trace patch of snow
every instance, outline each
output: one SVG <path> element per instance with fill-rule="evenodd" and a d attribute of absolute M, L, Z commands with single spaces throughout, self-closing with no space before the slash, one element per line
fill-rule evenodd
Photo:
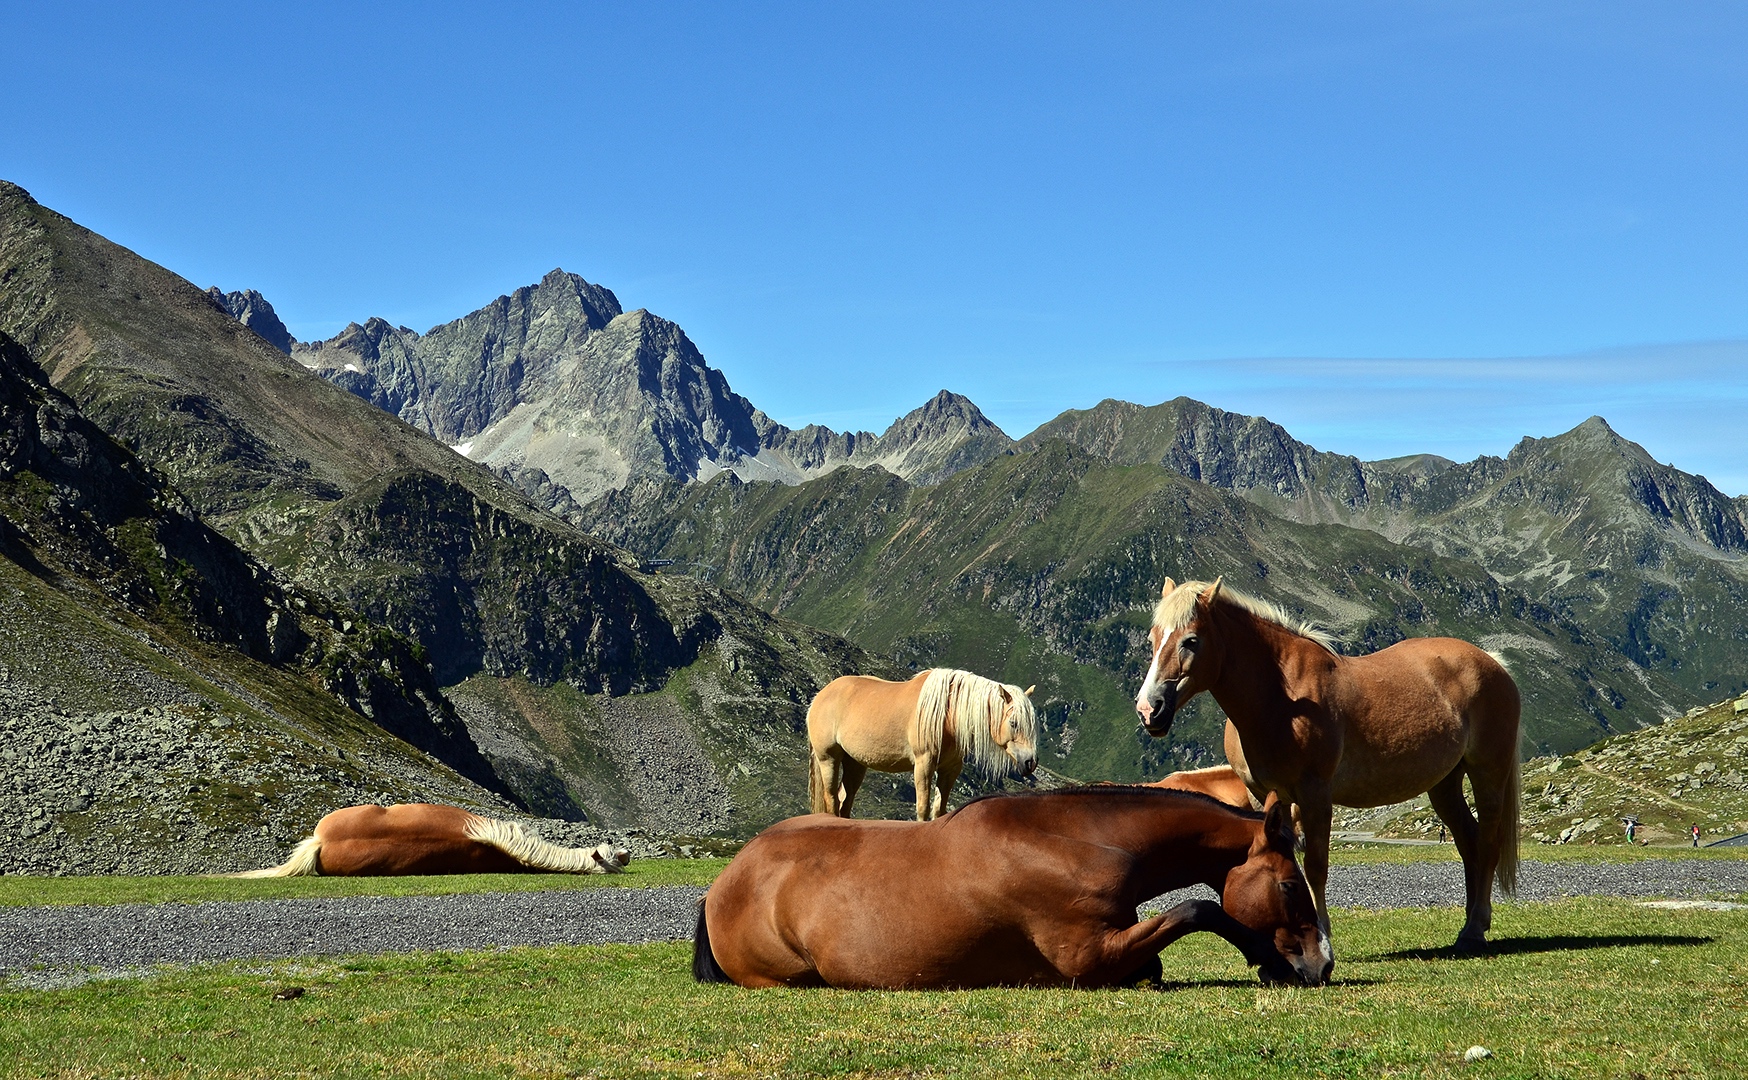
<path fill-rule="evenodd" d="M 353 363 L 345 363 L 344 369 L 351 372 L 359 373 L 360 369 Z"/>
<path fill-rule="evenodd" d="M 470 456 L 470 452 L 474 442 L 470 441 L 460 444 L 450 446 L 450 449 L 464 456 Z"/>

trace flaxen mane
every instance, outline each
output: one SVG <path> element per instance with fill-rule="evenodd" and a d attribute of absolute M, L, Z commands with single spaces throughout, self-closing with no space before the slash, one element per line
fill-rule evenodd
<path fill-rule="evenodd" d="M 1314 642 L 1332 654 L 1336 654 L 1338 639 L 1330 632 L 1309 621 L 1295 619 L 1277 604 L 1252 597 L 1222 584 L 1215 602 L 1229 603 L 1263 620 L 1279 626 Z M 1186 581 L 1162 598 L 1155 608 L 1153 624 L 1168 633 L 1185 628 L 1192 619 L 1197 599 L 1209 588 L 1210 583 L 1201 581 Z"/>
<path fill-rule="evenodd" d="M 524 865 L 535 869 L 566 873 L 615 872 L 622 864 L 617 861 L 611 844 L 602 844 L 592 848 L 567 848 L 551 843 L 528 831 L 519 823 L 475 816 L 467 825 L 466 834 L 470 838 L 497 848 Z"/>
<path fill-rule="evenodd" d="M 913 751 L 940 755 L 949 714 L 954 722 L 953 735 L 967 762 L 992 774 L 1007 772 L 1010 762 L 1002 744 L 996 742 L 993 728 L 1001 719 L 1005 706 L 1002 690 L 1013 703 L 1012 737 L 1027 745 L 1036 746 L 1037 722 L 1032 702 L 1021 687 L 997 682 L 965 670 L 938 668 L 932 670 L 921 689 L 909 736 Z"/>

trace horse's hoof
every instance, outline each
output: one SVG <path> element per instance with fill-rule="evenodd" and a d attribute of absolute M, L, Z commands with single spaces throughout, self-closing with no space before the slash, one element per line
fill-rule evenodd
<path fill-rule="evenodd" d="M 1453 951 L 1459 954 L 1473 955 L 1487 952 L 1489 947 L 1484 935 L 1478 934 L 1461 934 L 1452 947 Z"/>

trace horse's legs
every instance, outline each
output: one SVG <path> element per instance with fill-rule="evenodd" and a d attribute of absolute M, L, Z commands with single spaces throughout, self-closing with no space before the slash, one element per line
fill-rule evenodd
<path fill-rule="evenodd" d="M 914 761 L 914 780 L 916 795 L 916 817 L 918 821 L 930 821 L 930 811 L 933 805 L 932 791 L 937 762 L 934 756 L 926 754 L 918 754 Z"/>
<path fill-rule="evenodd" d="M 867 765 L 846 756 L 842 763 L 842 797 L 840 815 L 847 818 L 851 816 L 854 800 L 867 772 Z"/>
<path fill-rule="evenodd" d="M 1104 951 L 1104 966 L 1114 981 L 1151 975 L 1157 979 L 1159 970 L 1158 955 L 1162 949 L 1190 933 L 1209 932 L 1221 937 L 1240 950 L 1249 964 L 1260 968 L 1265 982 L 1290 982 L 1299 979 L 1291 964 L 1281 955 L 1270 938 L 1243 925 L 1225 911 L 1217 900 L 1200 899 L 1182 902 L 1161 914 L 1111 934 Z"/>
<path fill-rule="evenodd" d="M 1493 856 L 1486 859 L 1481 858 L 1483 845 L 1480 830 L 1463 797 L 1464 765 L 1460 764 L 1428 791 L 1429 800 L 1435 812 L 1450 830 L 1464 867 L 1466 894 L 1466 922 L 1456 942 L 1460 948 L 1478 947 L 1483 944 L 1491 923 L 1491 880 L 1497 856 L 1497 845 L 1493 845 Z"/>
<path fill-rule="evenodd" d="M 944 811 L 947 799 L 963 768 L 963 761 L 956 763 L 942 762 L 937 773 L 935 794 L 932 801 L 931 818 L 939 817 Z"/>
<path fill-rule="evenodd" d="M 846 759 L 836 746 L 821 753 L 816 751 L 813 758 L 812 766 L 814 770 L 813 812 L 844 815 L 840 802 L 840 785 Z"/>
<path fill-rule="evenodd" d="M 1326 786 L 1303 781 L 1294 799 L 1303 833 L 1304 847 L 1303 868 L 1307 883 L 1312 892 L 1320 928 L 1327 936 L 1330 927 L 1325 892 L 1328 874 L 1329 846 L 1333 812 L 1331 797 Z"/>

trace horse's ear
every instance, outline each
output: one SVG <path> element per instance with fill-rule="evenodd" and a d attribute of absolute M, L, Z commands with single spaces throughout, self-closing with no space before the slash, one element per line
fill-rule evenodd
<path fill-rule="evenodd" d="M 1036 687 L 1034 683 L 1033 685 L 1028 687 L 1024 692 L 1024 696 L 1031 697 Z"/>
<path fill-rule="evenodd" d="M 1169 576 L 1165 578 L 1162 590 L 1162 598 L 1170 595 L 1176 589 L 1176 582 Z"/>
<path fill-rule="evenodd" d="M 1205 605 L 1211 605 L 1218 596 L 1223 580 L 1223 575 L 1216 577 L 1215 581 L 1205 590 L 1200 598 Z"/>
<path fill-rule="evenodd" d="M 1296 841 L 1291 812 L 1291 804 L 1279 798 L 1277 793 L 1270 791 L 1264 800 L 1263 809 L 1264 814 L 1263 833 L 1272 848 L 1290 853 L 1295 851 Z"/>

